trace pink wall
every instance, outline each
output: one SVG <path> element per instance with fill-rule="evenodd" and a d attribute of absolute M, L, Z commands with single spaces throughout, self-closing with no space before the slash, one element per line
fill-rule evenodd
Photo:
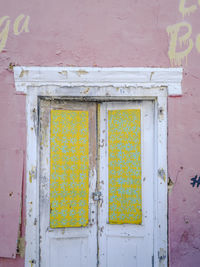
<path fill-rule="evenodd" d="M 183 90 L 183 97 L 169 98 L 168 109 L 169 134 L 168 145 L 168 159 L 169 175 L 174 184 L 169 196 L 169 252 L 170 266 L 177 267 L 200 266 L 200 234 L 199 227 L 200 223 L 199 192 L 200 188 L 190 186 L 190 178 L 200 174 L 200 166 L 199 162 L 200 154 L 200 106 L 199 102 L 200 96 L 200 38 L 196 38 L 200 31 L 200 5 L 198 0 L 183 1 L 179 0 L 170 0 L 166 1 L 158 0 L 62 0 L 59 1 L 47 0 L 40 1 L 38 0 L 32 1 L 19 0 L 15 2 L 9 0 L 2 2 L 0 16 L 10 16 L 10 21 L 8 38 L 4 48 L 0 55 L 0 111 L 1 115 L 0 122 L 0 154 L 2 149 L 14 149 L 25 150 L 26 131 L 25 96 L 15 94 L 13 73 L 9 68 L 9 64 L 45 66 L 88 66 L 111 67 L 115 66 L 128 67 L 171 67 L 168 51 L 171 39 L 166 30 L 168 26 L 185 21 L 191 25 L 191 34 L 190 38 L 193 42 L 186 42 L 181 49 L 177 41 L 176 51 L 184 51 L 187 56 L 187 63 L 183 59 L 181 63 L 184 69 Z M 29 31 L 16 35 L 13 30 L 13 24 L 20 13 L 31 17 L 28 25 Z M 0 267 L 23 267 L 23 260 L 18 257 L 17 260 L 5 259 L 0 259 Z M 179 9 L 179 4 L 186 2 L 185 8 L 195 4 L 194 12 L 189 15 L 185 14 L 184 19 Z M 179 37 L 187 32 L 189 28 L 180 27 Z M 5 22 L 0 27 L 1 32 L 5 26 Z M 191 52 L 187 47 L 192 44 Z"/>

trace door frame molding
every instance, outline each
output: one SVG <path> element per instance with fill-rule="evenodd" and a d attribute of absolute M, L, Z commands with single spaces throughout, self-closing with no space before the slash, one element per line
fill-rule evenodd
<path fill-rule="evenodd" d="M 26 153 L 26 243 L 25 266 L 39 266 L 39 185 L 38 158 L 38 128 L 39 98 L 44 97 L 67 99 L 77 99 L 80 101 L 84 101 L 137 100 L 154 100 L 155 106 L 155 138 L 154 142 L 155 150 L 154 209 L 154 254 L 152 258 L 152 262 L 153 266 L 167 266 L 167 248 L 168 244 L 167 239 L 167 96 L 178 96 L 182 95 L 181 83 L 182 79 L 182 68 L 103 68 L 81 67 L 27 67 L 14 67 L 14 73 L 16 93 L 26 95 L 27 142 Z"/>

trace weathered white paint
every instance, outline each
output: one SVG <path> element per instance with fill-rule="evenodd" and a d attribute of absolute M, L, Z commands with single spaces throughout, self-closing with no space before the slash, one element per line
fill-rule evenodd
<path fill-rule="evenodd" d="M 134 87 L 138 88 L 143 87 L 147 88 L 167 87 L 169 96 L 177 96 L 182 94 L 181 84 L 182 76 L 182 68 L 112 68 L 102 68 L 80 67 L 14 67 L 14 73 L 16 89 L 17 91 L 26 93 L 29 86 L 35 87 L 45 85 L 53 85 L 61 87 L 64 86 L 98 86 L 130 87 Z"/>
<path fill-rule="evenodd" d="M 40 202 L 39 200 L 40 212 L 39 216 L 40 218 L 40 267 L 61 267 L 65 266 L 74 267 L 82 267 L 95 266 L 96 262 L 97 248 L 97 223 L 96 221 L 97 217 L 96 204 L 91 197 L 96 188 L 96 169 L 94 168 L 89 171 L 89 222 L 88 226 L 84 227 L 58 228 L 50 228 L 49 217 L 50 219 L 50 117 L 51 105 L 50 101 L 40 101 L 40 131 L 39 138 L 41 143 L 40 152 L 40 162 L 39 164 L 40 168 L 39 172 L 40 194 Z M 80 110 L 80 109 L 87 110 L 87 103 L 81 103 L 77 104 L 73 103 L 73 109 Z M 61 101 L 63 108 L 70 108 L 62 101 Z M 55 108 L 59 108 L 58 104 Z M 94 120 L 93 124 L 96 125 Z"/>
<path fill-rule="evenodd" d="M 99 256 L 100 267 L 108 266 L 133 267 L 131 266 L 144 267 L 152 267 L 152 259 L 154 252 L 153 232 L 154 230 L 154 200 L 154 191 L 157 189 L 154 185 L 154 158 L 155 152 L 154 133 L 155 129 L 154 116 L 154 101 L 136 101 L 134 102 L 119 102 L 104 103 L 101 105 L 100 122 L 100 144 L 105 144 L 100 146 L 100 186 L 102 194 L 102 199 L 98 209 L 100 209 L 99 216 L 99 246 L 100 258 Z M 142 225 L 130 224 L 114 225 L 108 223 L 108 119 L 108 110 L 113 110 L 116 109 L 141 109 L 141 145 L 142 187 Z"/>
<path fill-rule="evenodd" d="M 26 253 L 26 257 L 25 261 L 26 266 L 31 266 L 31 264 L 38 264 L 39 260 L 39 250 L 38 252 L 39 244 L 39 208 L 38 204 L 39 198 L 39 180 L 37 176 L 37 168 L 38 164 L 37 159 L 38 161 L 37 148 L 38 145 L 37 140 L 37 131 L 38 127 L 37 120 L 38 122 L 37 94 L 31 94 L 27 96 L 26 108 L 27 120 L 27 144 L 26 167 L 26 178 L 27 176 L 26 185 Z"/>
<path fill-rule="evenodd" d="M 27 103 L 26 107 L 27 111 L 27 192 L 26 205 L 27 209 L 26 218 L 26 255 L 25 262 L 26 266 L 39 266 L 39 191 L 38 160 L 37 147 L 38 143 L 37 132 L 38 119 L 37 115 L 38 100 L 40 96 L 61 97 L 75 97 L 79 99 L 88 99 L 121 100 L 131 100 L 138 99 L 145 100 L 149 99 L 154 100 L 155 106 L 155 112 L 154 116 L 155 124 L 155 139 L 154 143 L 155 149 L 154 180 L 154 247 L 154 266 L 167 266 L 167 168 L 167 95 L 181 95 L 181 89 L 182 69 L 177 69 L 121 68 L 111 68 L 112 76 L 107 82 L 106 74 L 109 69 L 105 69 L 91 68 L 66 68 L 14 67 L 16 90 L 27 94 Z M 34 178 L 31 183 L 28 178 L 30 173 L 35 173 Z M 166 253 L 166 257 L 158 258 L 159 252 Z M 156 82 L 151 83 L 152 77 L 159 77 Z M 72 74 L 74 78 L 69 81 L 67 79 Z M 131 69 L 136 74 L 131 76 Z"/>

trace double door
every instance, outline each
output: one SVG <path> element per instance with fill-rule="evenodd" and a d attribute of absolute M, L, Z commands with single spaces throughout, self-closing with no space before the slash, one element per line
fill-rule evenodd
<path fill-rule="evenodd" d="M 95 102 L 82 102 L 59 100 L 40 100 L 40 128 L 39 132 L 40 146 L 39 168 L 40 186 L 39 199 L 40 221 L 40 232 L 38 241 L 40 246 L 40 266 L 45 267 L 137 267 L 152 266 L 153 250 L 153 220 L 154 216 L 153 197 L 154 149 L 154 108 L 153 101 Z"/>

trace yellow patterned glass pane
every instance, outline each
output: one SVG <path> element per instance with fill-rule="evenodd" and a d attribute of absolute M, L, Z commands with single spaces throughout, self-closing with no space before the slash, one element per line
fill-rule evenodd
<path fill-rule="evenodd" d="M 50 225 L 52 228 L 63 227 L 75 227 L 86 226 L 88 223 L 88 200 L 89 186 L 88 182 L 89 160 L 89 138 L 88 111 L 53 110 L 51 112 L 51 166 L 50 189 Z"/>
<path fill-rule="evenodd" d="M 108 158 L 109 164 L 108 168 L 109 180 L 109 224 L 122 224 L 126 223 L 133 224 L 141 224 L 142 220 L 141 178 L 141 118 L 139 109 L 133 109 L 129 110 L 108 110 Z"/>

